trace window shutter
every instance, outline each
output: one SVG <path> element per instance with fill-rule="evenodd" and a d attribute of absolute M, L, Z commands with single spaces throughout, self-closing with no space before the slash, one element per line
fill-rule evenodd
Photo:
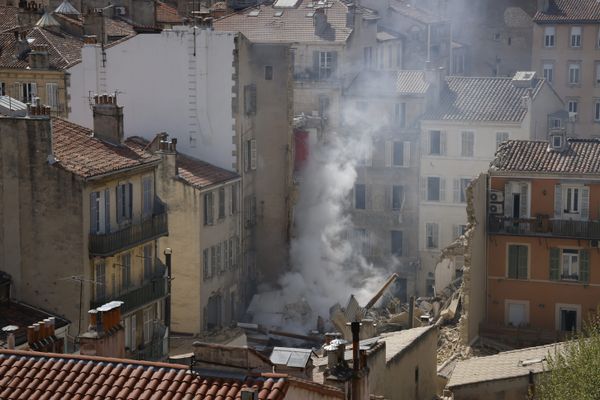
<path fill-rule="evenodd" d="M 373 187 L 374 186 L 365 184 L 364 186 L 365 188 L 365 209 L 373 210 L 372 198 L 372 194 L 373 190 L 372 189 Z"/>
<path fill-rule="evenodd" d="M 508 278 L 516 279 L 518 272 L 517 268 L 519 260 L 519 250 L 518 246 L 514 245 L 509 245 L 508 252 Z"/>
<path fill-rule="evenodd" d="M 132 194 L 133 188 L 133 186 L 130 182 L 127 186 L 126 196 L 126 203 L 125 203 L 128 208 L 126 217 L 129 219 L 132 217 L 133 203 L 133 192 Z"/>
<path fill-rule="evenodd" d="M 439 201 L 444 202 L 446 199 L 446 185 L 445 178 L 439 178 L 439 182 L 440 186 Z"/>
<path fill-rule="evenodd" d="M 580 271 L 579 278 L 581 282 L 585 283 L 589 283 L 589 250 L 580 250 Z"/>
<path fill-rule="evenodd" d="M 244 141 L 244 147 L 243 151 L 244 157 L 244 170 L 247 171 L 250 169 L 250 157 L 248 156 L 249 152 L 248 148 L 249 146 L 249 141 Z"/>
<path fill-rule="evenodd" d="M 35 82 L 31 82 L 30 85 L 30 94 L 32 101 L 34 97 L 37 97 L 37 84 Z"/>
<path fill-rule="evenodd" d="M 443 131 L 441 132 L 440 133 L 440 154 L 442 155 L 446 155 L 447 153 L 447 142 L 446 137 L 447 133 Z"/>
<path fill-rule="evenodd" d="M 423 155 L 427 155 L 430 153 L 429 144 L 429 140 L 430 132 L 425 132 L 420 136 L 421 140 L 421 152 Z"/>
<path fill-rule="evenodd" d="M 518 246 L 518 278 L 521 279 L 527 279 L 528 277 L 528 247 L 524 246 Z"/>
<path fill-rule="evenodd" d="M 558 219 L 562 218 L 562 192 L 560 183 L 555 185 L 554 196 L 554 217 Z"/>
<path fill-rule="evenodd" d="M 385 148 L 385 166 L 387 167 L 391 167 L 392 163 L 392 158 L 393 144 L 394 143 L 389 140 L 385 140 L 384 144 Z"/>
<path fill-rule="evenodd" d="M 511 218 L 513 215 L 513 206 L 512 199 L 511 184 L 506 182 L 505 186 L 504 195 L 504 210 L 505 216 Z"/>
<path fill-rule="evenodd" d="M 525 218 L 529 216 L 529 212 L 528 207 L 529 207 L 528 192 L 528 183 L 521 183 L 520 186 L 520 211 L 519 216 L 520 214 L 521 218 Z"/>
<path fill-rule="evenodd" d="M 117 205 L 117 223 L 121 223 L 123 219 L 123 197 L 124 195 L 123 190 L 124 186 L 120 185 L 118 185 L 116 189 Z"/>
<path fill-rule="evenodd" d="M 581 189 L 581 217 L 584 221 L 585 220 L 589 219 L 589 187 L 585 187 Z"/>
<path fill-rule="evenodd" d="M 411 142 L 407 141 L 406 140 L 403 144 L 403 166 L 405 167 L 409 167 L 410 165 L 411 146 Z"/>
<path fill-rule="evenodd" d="M 460 184 L 460 180 L 458 179 L 453 179 L 453 200 L 455 203 L 459 203 L 460 201 L 460 194 L 459 190 Z"/>
<path fill-rule="evenodd" d="M 253 171 L 257 169 L 257 154 L 256 143 L 256 139 L 251 139 L 250 142 L 250 156 L 251 154 L 250 161 L 250 167 Z"/>
<path fill-rule="evenodd" d="M 384 187 L 384 204 L 383 206 L 384 210 L 388 210 L 392 209 L 393 203 L 393 190 L 392 186 L 386 185 Z"/>
<path fill-rule="evenodd" d="M 319 78 L 319 58 L 320 52 L 318 51 L 313 51 L 313 77 L 317 79 Z"/>
<path fill-rule="evenodd" d="M 439 244 L 439 227 L 437 223 L 433 223 L 435 224 L 432 224 L 432 233 L 434 245 L 434 248 L 438 248 Z"/>
<path fill-rule="evenodd" d="M 549 275 L 549 280 L 559 280 L 560 274 L 560 250 L 557 248 L 550 248 L 549 254 L 550 258 Z"/>
<path fill-rule="evenodd" d="M 105 205 L 105 233 L 110 233 L 110 190 L 106 188 L 104 198 L 105 202 L 104 207 Z"/>
<path fill-rule="evenodd" d="M 337 51 L 332 51 L 334 52 L 331 52 L 332 59 L 331 62 L 331 77 L 335 77 L 338 63 L 337 58 L 338 58 L 338 54 Z"/>
<path fill-rule="evenodd" d="M 422 201 L 426 201 L 427 199 L 427 177 L 421 177 L 420 181 L 421 199 Z"/>
<path fill-rule="evenodd" d="M 98 231 L 98 222 L 97 218 L 98 210 L 97 208 L 98 206 L 97 202 L 98 192 L 93 192 L 91 193 L 90 194 L 90 230 L 92 234 L 96 234 Z"/>

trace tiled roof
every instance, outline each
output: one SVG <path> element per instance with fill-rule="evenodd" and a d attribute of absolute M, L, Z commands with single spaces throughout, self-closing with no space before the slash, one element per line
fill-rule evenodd
<path fill-rule="evenodd" d="M 547 12 L 540 11 L 538 10 L 533 19 L 533 21 L 540 24 L 559 23 L 596 23 L 600 22 L 600 3 L 596 0 L 549 0 L 549 7 Z"/>
<path fill-rule="evenodd" d="M 55 317 L 55 328 L 58 329 L 63 327 L 69 324 L 69 321 L 62 318 L 26 304 L 12 300 L 9 302 L 0 304 L 0 327 L 4 327 L 10 325 L 14 325 L 20 328 L 15 331 L 15 340 L 17 346 L 27 342 L 27 327 L 45 319 L 51 317 Z M 2 341 L 5 339 L 3 336 Z"/>
<path fill-rule="evenodd" d="M 156 6 L 156 21 L 159 23 L 175 24 L 179 24 L 183 21 L 181 17 L 178 13 L 176 8 L 169 5 L 161 1 L 157 1 Z"/>
<path fill-rule="evenodd" d="M 128 37 L 136 35 L 136 31 L 134 30 L 133 26 L 125 21 L 119 19 L 105 18 L 105 28 L 107 36 L 113 39 L 115 38 Z M 83 31 L 84 16 L 78 15 L 69 15 L 56 13 L 52 15 L 58 20 L 63 20 L 67 22 L 78 26 Z"/>
<path fill-rule="evenodd" d="M 0 6 L 0 33 L 10 30 L 18 26 L 17 16 L 18 14 L 18 8 L 10 6 Z"/>
<path fill-rule="evenodd" d="M 28 31 L 27 37 L 32 45 L 46 45 L 48 50 L 49 56 L 50 68 L 57 69 L 65 69 L 78 62 L 81 58 L 81 49 L 83 45 L 82 41 L 76 38 L 66 34 L 59 34 L 43 28 L 35 27 Z M 17 40 L 13 33 L 0 33 L 0 46 L 3 50 L 0 53 L 0 67 L 7 68 L 14 68 L 23 69 L 28 67 L 28 60 L 26 56 L 19 58 L 17 55 Z"/>
<path fill-rule="evenodd" d="M 426 94 L 430 84 L 426 81 L 424 71 L 411 70 L 389 71 L 363 71 L 355 78 L 347 92 L 353 95 L 392 95 L 409 95 L 413 94 L 420 95 Z"/>
<path fill-rule="evenodd" d="M 59 166 L 72 173 L 86 178 L 130 168 L 157 161 L 158 157 L 146 152 L 141 153 L 126 145 L 114 145 L 94 137 L 91 130 L 58 117 L 52 119 L 52 142 L 53 152 Z"/>
<path fill-rule="evenodd" d="M 300 0 L 300 4 L 294 8 L 278 8 L 271 5 L 261 5 L 257 7 L 249 8 L 214 21 L 213 26 L 216 31 L 223 31 L 240 32 L 252 42 L 275 43 L 296 43 L 335 42 L 342 43 L 346 41 L 353 29 L 346 27 L 347 6 L 339 0 L 333 0 L 330 7 L 326 9 L 327 21 L 331 26 L 321 35 L 316 35 L 313 17 L 306 16 L 314 12 L 313 0 Z M 282 13 L 281 16 L 275 16 L 276 13 Z M 254 15 L 258 11 L 258 16 L 249 16 Z"/>
<path fill-rule="evenodd" d="M 549 149 L 549 142 L 543 141 L 509 140 L 500 145 L 496 153 L 496 157 L 491 164 L 491 169 L 497 171 L 530 172 L 553 173 L 596 174 L 600 173 L 600 139 L 567 139 L 568 148 L 562 152 Z"/>
<path fill-rule="evenodd" d="M 386 343 L 386 364 L 409 348 L 418 340 L 422 337 L 431 329 L 437 329 L 433 326 L 426 326 L 424 327 L 419 327 L 396 332 L 386 333 L 382 334 L 380 340 Z"/>
<path fill-rule="evenodd" d="M 177 158 L 178 176 L 186 183 L 197 188 L 202 188 L 216 184 L 239 178 L 239 176 L 235 173 L 218 167 L 203 161 L 178 153 Z"/>
<path fill-rule="evenodd" d="M 173 364 L 127 360 L 123 359 L 5 350 L 0 350 L 0 398 L 5 400 L 22 399 L 34 400 L 77 399 L 161 400 L 182 399 L 215 400 L 241 399 L 241 389 L 246 388 L 253 388 L 257 390 L 259 400 L 279 400 L 284 399 L 291 382 L 285 375 L 275 374 L 265 374 L 254 376 L 220 374 L 214 377 L 207 372 L 192 372 L 188 366 Z"/>
<path fill-rule="evenodd" d="M 410 4 L 410 2 L 406 0 L 397 0 L 390 3 L 390 9 L 400 14 L 420 22 L 424 24 L 433 24 L 441 22 L 444 22 L 444 20 L 432 13 L 428 11 L 415 6 Z"/>
<path fill-rule="evenodd" d="M 495 380 L 514 378 L 528 375 L 530 370 L 536 373 L 542 372 L 547 365 L 544 360 L 549 354 L 553 355 L 564 350 L 565 342 L 548 345 L 504 352 L 495 355 L 483 357 L 477 357 L 458 362 L 453 372 L 447 385 L 448 388 Z"/>
<path fill-rule="evenodd" d="M 445 87 L 442 92 L 439 107 L 427 112 L 423 118 L 427 120 L 487 121 L 521 122 L 527 112 L 527 108 L 522 106 L 522 98 L 528 94 L 529 88 L 515 86 L 510 77 L 447 77 Z M 532 93 L 534 99 L 545 81 L 541 79 L 534 78 Z"/>

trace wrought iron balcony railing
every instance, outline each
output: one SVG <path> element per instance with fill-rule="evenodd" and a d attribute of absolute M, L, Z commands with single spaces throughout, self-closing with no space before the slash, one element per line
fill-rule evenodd
<path fill-rule="evenodd" d="M 495 234 L 502 234 L 528 236 L 551 236 L 555 237 L 600 240 L 600 221 L 567 220 L 553 219 L 546 215 L 539 215 L 534 218 L 512 218 L 496 215 L 489 216 L 488 233 Z"/>

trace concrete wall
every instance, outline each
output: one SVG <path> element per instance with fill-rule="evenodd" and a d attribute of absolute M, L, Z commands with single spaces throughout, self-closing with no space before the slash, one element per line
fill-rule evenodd
<path fill-rule="evenodd" d="M 0 118 L 0 164 L 1 168 L 0 191 L 0 227 L 0 269 L 10 274 L 13 280 L 12 296 L 17 300 L 23 301 L 68 319 L 72 322 L 70 335 L 75 335 L 79 330 L 79 312 L 87 312 L 87 305 L 79 303 L 80 283 L 69 279 L 70 276 L 81 275 L 85 278 L 90 278 L 89 263 L 85 242 L 89 231 L 83 224 L 82 182 L 72 175 L 59 168 L 47 165 L 47 157 L 51 152 L 49 120 L 18 118 Z"/>
<path fill-rule="evenodd" d="M 231 33 L 206 30 L 182 26 L 172 30 L 165 30 L 158 34 L 141 34 L 105 49 L 106 63 L 102 62 L 102 50 L 100 45 L 85 45 L 82 50 L 82 62 L 71 68 L 71 120 L 88 127 L 92 126 L 92 114 L 86 100 L 90 93 L 117 92 L 119 103 L 126 109 L 125 128 L 128 136 L 137 135 L 151 140 L 157 132 L 165 131 L 179 139 L 178 147 L 183 152 L 223 168 L 231 170 L 236 167 L 236 150 L 234 123 L 232 112 L 235 35 Z"/>
<path fill-rule="evenodd" d="M 509 379 L 497 380 L 462 386 L 455 387 L 451 388 L 454 400 L 477 400 L 486 398 L 490 398 L 508 400 L 520 400 L 528 397 L 528 376 Z"/>
<path fill-rule="evenodd" d="M 0 69 L 0 75 L 5 86 L 5 94 L 20 101 L 24 100 L 19 95 L 19 90 L 16 86 L 17 83 L 21 84 L 26 83 L 36 83 L 37 89 L 37 97 L 39 97 L 44 105 L 50 105 L 47 87 L 48 83 L 57 84 L 57 98 L 58 102 L 57 106 L 52 108 L 52 115 L 56 115 L 67 118 L 70 112 L 67 95 L 67 90 L 68 82 L 64 71 L 27 69 Z"/>
<path fill-rule="evenodd" d="M 344 398 L 343 392 L 336 393 L 330 390 L 324 390 L 317 386 L 297 384 L 292 383 L 288 389 L 285 396 L 286 400 L 339 400 Z"/>

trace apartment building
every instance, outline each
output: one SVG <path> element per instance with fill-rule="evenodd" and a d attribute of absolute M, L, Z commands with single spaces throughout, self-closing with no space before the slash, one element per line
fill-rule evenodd
<path fill-rule="evenodd" d="M 358 119 L 361 123 L 348 125 L 349 134 L 365 134 L 363 128 L 376 129 L 365 145 L 366 149 L 357 166 L 357 180 L 354 188 L 351 214 L 355 230 L 350 233 L 351 240 L 355 242 L 365 258 L 379 268 L 396 272 L 400 275 L 397 285 L 398 295 L 405 301 L 417 292 L 418 250 L 418 214 L 419 199 L 418 192 L 419 170 L 419 120 L 429 106 L 433 105 L 444 77 L 443 70 L 404 70 L 392 72 L 364 71 L 360 73 L 346 92 L 344 98 L 346 109 L 353 110 L 351 119 Z"/>
<path fill-rule="evenodd" d="M 599 166 L 600 140 L 567 138 L 564 128 L 552 131 L 548 141 L 509 140 L 501 145 L 489 171 L 487 263 L 487 323 L 490 328 L 500 329 L 510 337 L 518 328 L 524 332 L 535 330 L 533 335 L 537 340 L 551 342 L 563 334 L 580 329 L 588 318 L 595 315 L 600 301 L 600 276 L 593 266 L 600 262 L 598 250 L 598 226 L 600 194 Z"/>
<path fill-rule="evenodd" d="M 49 310 L 72 321 L 70 337 L 86 331 L 86 311 L 113 300 L 121 300 L 127 356 L 141 358 L 160 358 L 164 355 L 165 319 L 165 301 L 167 290 L 166 269 L 157 256 L 157 238 L 168 234 L 166 206 L 155 194 L 155 173 L 161 158 L 141 151 L 123 139 L 123 111 L 113 96 L 96 96 L 93 108 L 95 127 L 93 131 L 59 118 L 49 118 L 50 108 L 38 105 L 31 109 L 29 118 L 0 118 L 3 166 L 2 173 L 2 206 L 0 210 L 2 254 L 0 269 L 10 274 L 13 280 L 15 298 Z"/>
<path fill-rule="evenodd" d="M 543 79 L 538 79 L 533 72 L 520 72 L 512 78 L 496 77 L 485 78 L 469 77 L 446 77 L 446 86 L 442 89 L 440 105 L 428 111 L 421 121 L 420 191 L 419 220 L 419 248 L 421 256 L 421 268 L 418 279 L 418 293 L 431 293 L 440 251 L 464 232 L 467 223 L 466 206 L 466 188 L 472 179 L 487 169 L 499 144 L 509 139 L 546 138 L 548 123 L 564 125 L 567 118 L 559 112 L 563 107 L 563 103 L 551 86 Z"/>
<path fill-rule="evenodd" d="M 571 113 L 574 125 L 569 127 L 569 135 L 577 137 L 594 137 L 600 135 L 600 30 L 600 6 L 596 0 L 538 0 L 539 7 L 534 17 L 532 56 L 532 68 L 551 83 L 559 95 L 564 99 L 566 110 Z"/>

